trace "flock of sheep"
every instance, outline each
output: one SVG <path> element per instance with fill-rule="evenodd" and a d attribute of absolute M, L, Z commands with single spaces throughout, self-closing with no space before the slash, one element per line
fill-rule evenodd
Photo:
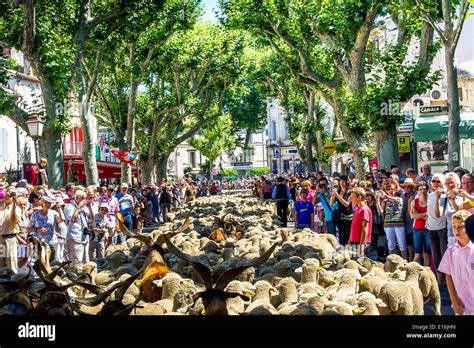
<path fill-rule="evenodd" d="M 50 265 L 50 251 L 46 245 L 34 240 L 42 254 L 30 275 L 19 277 L 0 270 L 0 314 L 42 314 L 89 315 L 94 314 L 175 315 L 363 315 L 424 315 L 424 304 L 430 300 L 436 314 L 440 315 L 441 300 L 435 275 L 430 269 L 413 262 L 408 263 L 397 255 L 390 255 L 384 264 L 356 254 L 339 246 L 335 237 L 328 234 L 317 234 L 308 229 L 301 230 L 281 228 L 272 203 L 252 196 L 247 192 L 236 192 L 218 196 L 204 197 L 188 204 L 177 213 L 169 213 L 170 222 L 149 233 L 135 234 L 120 226 L 129 237 L 125 245 L 108 247 L 105 258 L 73 268 L 67 268 L 67 262 L 60 265 Z"/>

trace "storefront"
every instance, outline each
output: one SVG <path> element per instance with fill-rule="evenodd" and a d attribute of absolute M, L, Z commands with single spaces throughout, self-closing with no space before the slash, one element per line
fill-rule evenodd
<path fill-rule="evenodd" d="M 86 183 L 86 178 L 84 166 L 84 161 L 81 159 L 65 159 L 64 168 L 65 178 L 67 181 L 71 181 L 82 184 Z M 119 183 L 121 176 L 121 167 L 120 163 L 105 162 L 97 161 L 98 175 L 100 181 L 105 181 L 109 183 Z M 24 177 L 29 182 L 35 184 L 37 181 L 37 177 L 36 164 L 30 163 L 24 163 Z M 137 167 L 132 165 L 132 176 L 137 178 Z M 71 172 L 73 176 L 72 180 L 68 174 L 70 164 L 72 164 L 72 168 Z"/>
<path fill-rule="evenodd" d="M 420 108 L 420 114 L 415 121 L 414 138 L 416 144 L 418 163 L 418 169 L 421 173 L 421 167 L 425 164 L 430 164 L 433 168 L 433 172 L 442 172 L 448 168 L 448 145 L 447 141 L 448 135 L 448 117 L 446 107 L 432 107 Z M 459 134 L 461 145 L 460 163 L 462 167 L 472 171 L 474 170 L 474 112 L 461 112 L 461 120 L 459 128 Z"/>

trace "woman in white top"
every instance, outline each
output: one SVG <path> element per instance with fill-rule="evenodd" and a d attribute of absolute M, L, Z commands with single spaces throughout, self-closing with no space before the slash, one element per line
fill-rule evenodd
<path fill-rule="evenodd" d="M 463 204 L 464 198 L 460 195 L 459 191 L 460 185 L 460 180 L 458 175 L 454 172 L 450 172 L 445 175 L 445 186 L 447 190 L 447 196 L 448 200 L 446 204 L 445 212 L 447 223 L 448 247 L 452 245 L 456 242 L 453 231 L 452 222 L 452 216 L 456 211 L 460 209 Z"/>

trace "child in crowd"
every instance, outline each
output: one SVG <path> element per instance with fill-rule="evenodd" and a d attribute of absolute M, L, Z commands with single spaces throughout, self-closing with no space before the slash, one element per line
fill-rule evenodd
<path fill-rule="evenodd" d="M 313 203 L 307 200 L 308 190 L 304 187 L 300 192 L 300 199 L 295 205 L 295 228 L 301 229 L 305 228 L 309 228 L 313 229 L 314 225 L 314 208 Z"/>
<path fill-rule="evenodd" d="M 133 215 L 132 218 L 132 227 L 134 232 L 142 232 L 144 225 L 144 220 L 142 215 L 140 206 L 136 206 L 134 209 Z"/>
<path fill-rule="evenodd" d="M 453 231 L 456 243 L 447 249 L 440 263 L 438 270 L 446 275 L 446 281 L 453 309 L 457 315 L 474 315 L 474 245 L 473 241 L 474 235 L 474 224 L 473 217 L 469 211 L 465 210 L 460 210 L 452 215 L 452 223 Z"/>

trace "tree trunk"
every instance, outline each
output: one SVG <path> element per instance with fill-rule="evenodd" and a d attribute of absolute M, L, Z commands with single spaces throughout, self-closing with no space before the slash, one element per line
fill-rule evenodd
<path fill-rule="evenodd" d="M 305 136 L 306 158 L 307 169 L 309 173 L 313 172 L 315 169 L 313 154 L 313 135 L 309 129 Z M 307 118 L 311 126 L 314 121 L 315 94 L 315 92 L 309 88 L 305 88 L 305 95 L 307 110 Z"/>
<path fill-rule="evenodd" d="M 313 172 L 315 167 L 314 162 L 312 144 L 313 146 L 313 138 L 311 132 L 308 131 L 305 135 L 305 150 L 306 148 L 305 164 L 307 168 L 308 173 L 309 173 Z"/>
<path fill-rule="evenodd" d="M 157 182 L 161 182 L 161 179 L 164 178 L 166 179 L 167 177 L 167 165 L 169 154 L 166 156 L 160 157 L 156 162 L 156 168 Z"/>
<path fill-rule="evenodd" d="M 364 140 L 357 135 L 353 133 L 343 118 L 344 112 L 344 103 L 338 97 L 334 97 L 332 103 L 334 114 L 341 128 L 344 138 L 349 145 L 351 154 L 352 154 L 355 167 L 355 174 L 357 178 L 361 179 L 364 177 L 366 170 L 366 160 L 363 153 L 364 144 Z"/>
<path fill-rule="evenodd" d="M 45 126 L 43 134 L 39 141 L 39 149 L 40 157 L 45 157 L 48 161 L 48 186 L 54 188 L 58 189 L 64 185 L 64 160 L 62 148 L 62 136 L 56 129 Z"/>
<path fill-rule="evenodd" d="M 389 129 L 381 131 L 376 131 L 375 135 L 376 137 L 377 155 L 379 163 L 379 168 L 384 169 L 390 169 L 392 165 L 400 166 L 400 161 L 398 147 L 397 134 L 397 130 L 396 125 L 391 125 Z"/>
<path fill-rule="evenodd" d="M 128 104 L 127 125 L 127 150 L 132 150 L 134 146 L 135 142 L 135 130 L 136 120 L 135 116 L 136 106 L 136 94 L 139 83 L 139 81 L 131 77 L 130 84 L 130 92 Z M 132 181 L 131 166 L 126 163 L 124 167 L 122 164 L 122 178 L 123 182 L 131 183 Z"/>
<path fill-rule="evenodd" d="M 355 147 L 351 146 L 352 150 L 351 152 L 352 154 L 355 167 L 355 172 L 356 178 L 360 179 L 364 178 L 367 169 L 366 166 L 366 159 L 363 154 L 363 152 L 360 147 L 355 148 Z M 355 144 L 357 145 L 356 146 L 360 145 L 362 143 L 360 142 Z"/>
<path fill-rule="evenodd" d="M 143 161 L 140 167 L 141 171 L 142 179 L 144 184 L 149 185 L 157 181 L 155 178 L 153 165 L 154 167 L 153 161 L 149 159 L 145 160 L 147 161 Z"/>
<path fill-rule="evenodd" d="M 246 135 L 244 145 L 244 150 L 248 149 L 250 140 L 251 140 L 251 130 L 252 129 L 248 128 L 246 130 Z"/>
<path fill-rule="evenodd" d="M 131 171 L 131 167 L 128 163 L 124 162 L 121 162 L 121 182 L 124 183 L 128 183 L 130 184 L 132 180 Z"/>
<path fill-rule="evenodd" d="M 460 119 L 460 108 L 458 91 L 457 70 L 454 64 L 455 49 L 445 45 L 445 60 L 447 77 L 448 93 L 448 100 L 449 114 L 448 118 L 449 122 L 448 135 L 448 168 L 451 172 L 455 167 L 460 166 L 460 158 L 461 154 L 459 133 Z"/>
<path fill-rule="evenodd" d="M 98 186 L 99 182 L 97 165 L 96 158 L 96 146 L 93 127 L 92 122 L 92 116 L 90 112 L 90 108 L 82 102 L 83 98 L 81 96 L 79 103 L 80 113 L 79 111 L 83 135 L 83 142 L 82 157 L 84 164 L 87 185 L 93 185 Z"/>

